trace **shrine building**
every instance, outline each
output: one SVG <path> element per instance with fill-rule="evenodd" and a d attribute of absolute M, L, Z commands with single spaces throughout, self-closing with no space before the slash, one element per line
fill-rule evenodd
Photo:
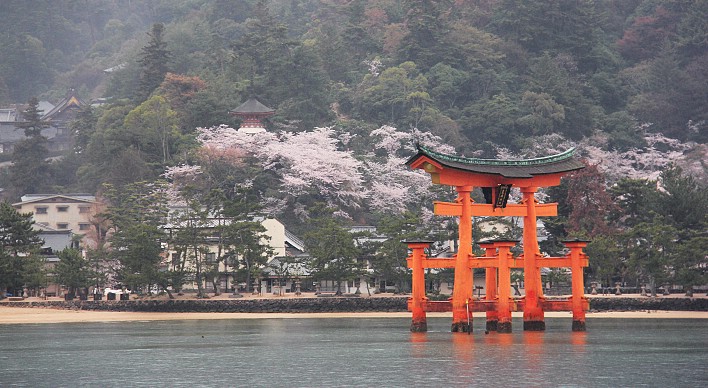
<path fill-rule="evenodd" d="M 251 98 L 233 110 L 229 112 L 232 115 L 238 117 L 243 121 L 238 131 L 252 134 L 266 131 L 262 120 L 273 115 L 275 110 L 266 106 L 256 99 L 255 98 Z"/>

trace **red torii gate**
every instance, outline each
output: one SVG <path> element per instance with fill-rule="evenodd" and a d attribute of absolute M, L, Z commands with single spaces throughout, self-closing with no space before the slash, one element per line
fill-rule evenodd
<path fill-rule="evenodd" d="M 423 251 L 432 243 L 428 241 L 406 241 L 413 254 L 408 259 L 408 265 L 412 270 L 412 296 L 409 300 L 409 308 L 413 316 L 411 331 L 427 331 L 426 311 L 453 311 L 452 332 L 472 332 L 472 312 L 487 312 L 487 329 L 511 333 L 511 311 L 523 311 L 524 330 L 545 331 L 544 311 L 573 311 L 573 331 L 585 331 L 585 312 L 589 307 L 584 295 L 582 268 L 588 265 L 587 256 L 581 251 L 588 241 L 573 240 L 564 242 L 571 252 L 564 257 L 542 257 L 538 246 L 536 225 L 538 216 L 557 216 L 557 204 L 538 204 L 534 197 L 538 187 L 559 186 L 561 177 L 567 173 L 584 168 L 583 164 L 574 158 L 574 149 L 552 156 L 523 160 L 498 160 L 467 158 L 440 153 L 419 145 L 417 154 L 405 164 L 414 169 L 422 169 L 431 175 L 433 183 L 456 187 L 458 196 L 454 203 L 434 202 L 435 215 L 459 216 L 459 250 L 453 258 L 428 258 Z M 523 217 L 523 255 L 514 258 L 510 250 L 518 241 L 500 240 L 480 242 L 480 246 L 486 251 L 485 256 L 477 257 L 472 252 L 472 216 L 510 216 Z M 570 267 L 572 271 L 572 297 L 548 301 L 543 295 L 540 267 Z M 424 268 L 454 268 L 454 285 L 452 298 L 448 301 L 432 302 L 425 297 Z M 525 296 L 517 301 L 510 296 L 510 268 L 524 268 Z M 473 297 L 473 268 L 486 268 L 486 296 L 483 301 Z M 470 195 L 474 187 L 484 187 L 492 203 L 480 204 L 474 203 Z M 506 204 L 511 186 L 519 187 L 523 195 L 521 204 Z"/>

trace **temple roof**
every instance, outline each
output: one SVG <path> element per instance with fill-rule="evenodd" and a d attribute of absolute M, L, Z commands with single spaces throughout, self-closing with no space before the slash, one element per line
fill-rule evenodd
<path fill-rule="evenodd" d="M 245 102 L 238 107 L 231 111 L 230 113 L 235 114 L 267 114 L 274 113 L 274 110 L 264 105 L 255 98 L 251 98 Z"/>
<path fill-rule="evenodd" d="M 74 107 L 79 108 L 86 105 L 86 103 L 77 97 L 75 90 L 71 89 L 67 94 L 67 96 L 55 106 L 48 110 L 44 111 L 47 112 L 42 115 L 42 119 L 50 119 L 54 116 L 68 108 Z"/>
<path fill-rule="evenodd" d="M 537 175 L 553 174 L 574 171 L 586 167 L 583 163 L 574 157 L 575 147 L 562 153 L 544 157 L 529 159 L 513 160 L 467 158 L 434 151 L 421 145 L 417 145 L 418 153 L 405 163 L 410 166 L 421 157 L 426 157 L 443 166 L 454 169 L 482 174 L 499 175 L 508 178 L 531 178 Z"/>

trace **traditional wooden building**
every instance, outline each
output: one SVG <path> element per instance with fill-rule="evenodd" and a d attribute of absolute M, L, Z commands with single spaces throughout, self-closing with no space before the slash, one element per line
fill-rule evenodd
<path fill-rule="evenodd" d="M 265 132 L 266 130 L 262 120 L 273 115 L 275 113 L 274 109 L 267 107 L 255 98 L 251 98 L 229 113 L 234 116 L 238 117 L 243 121 L 238 132 L 255 133 Z"/>
<path fill-rule="evenodd" d="M 49 151 L 64 151 L 72 148 L 74 143 L 74 137 L 69 125 L 75 118 L 79 110 L 83 107 L 87 105 L 84 101 L 79 98 L 75 90 L 71 89 L 64 98 L 60 101 L 51 109 L 45 112 L 41 119 L 48 121 L 52 127 L 57 130 L 53 138 L 49 143 Z"/>
<path fill-rule="evenodd" d="M 75 119 L 77 112 L 87 104 L 77 96 L 76 92 L 72 88 L 64 98 L 55 105 L 45 101 L 40 101 L 38 108 L 42 113 L 42 120 L 47 121 L 50 125 L 42 130 L 42 135 L 48 139 L 48 151 L 53 152 L 61 152 L 72 148 L 74 143 L 73 135 L 69 127 L 70 122 Z M 23 121 L 22 112 L 26 109 L 26 105 L 15 105 L 7 107 L 0 108 L 0 153 L 12 153 L 14 145 L 25 138 L 24 130 L 17 127 L 18 123 Z"/>

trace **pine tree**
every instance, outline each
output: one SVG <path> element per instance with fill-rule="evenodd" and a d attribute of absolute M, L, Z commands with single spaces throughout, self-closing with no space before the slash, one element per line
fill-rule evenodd
<path fill-rule="evenodd" d="M 139 61 L 141 68 L 140 83 L 137 98 L 141 102 L 147 99 L 154 90 L 160 86 L 169 70 L 168 64 L 170 59 L 170 54 L 166 43 L 163 39 L 164 25 L 160 23 L 157 23 L 152 26 L 152 30 L 148 34 L 151 38 L 147 46 L 142 49 L 141 57 Z"/>
<path fill-rule="evenodd" d="M 331 280 L 337 282 L 337 294 L 341 294 L 341 282 L 354 279 L 360 272 L 361 268 L 359 263 L 357 263 L 358 251 L 351 233 L 342 226 L 333 216 L 333 209 L 320 207 L 312 210 L 321 214 L 312 219 L 313 229 L 305 235 L 305 242 L 312 258 L 309 265 L 316 279 Z"/>
<path fill-rule="evenodd" d="M 113 249 L 112 257 L 120 263 L 121 267 L 118 271 L 119 280 L 135 289 L 157 284 L 164 288 L 166 285 L 164 275 L 159 271 L 162 260 L 162 251 L 161 243 L 165 236 L 160 226 L 165 225 L 167 214 L 166 199 L 164 193 L 164 187 L 160 182 L 156 183 L 137 182 L 123 186 L 119 189 L 107 184 L 105 195 L 109 202 L 106 213 L 102 215 L 111 222 L 113 231 L 110 242 Z"/>
<path fill-rule="evenodd" d="M 41 247 L 42 241 L 38 236 L 38 232 L 34 230 L 32 226 L 33 222 L 31 213 L 20 214 L 8 202 L 3 202 L 0 206 L 0 293 L 7 291 L 16 292 L 22 288 L 26 280 L 32 272 L 40 272 L 41 267 L 33 266 L 33 258 Z"/>
<path fill-rule="evenodd" d="M 60 261 L 55 268 L 56 278 L 57 282 L 64 285 L 68 288 L 68 293 L 72 295 L 79 289 L 85 287 L 89 284 L 90 274 L 89 262 L 81 256 L 81 252 L 75 249 L 66 248 L 58 254 Z"/>
<path fill-rule="evenodd" d="M 47 139 L 41 133 L 43 129 L 49 127 L 49 123 L 41 119 L 41 112 L 38 108 L 38 99 L 33 97 L 28 102 L 29 106 L 23 113 L 23 120 L 15 125 L 23 130 L 27 138 L 15 144 L 12 156 L 12 165 L 10 169 L 10 179 L 13 189 L 13 194 L 18 197 L 23 194 L 40 192 L 49 185 L 49 164 L 46 160 L 48 156 Z"/>

